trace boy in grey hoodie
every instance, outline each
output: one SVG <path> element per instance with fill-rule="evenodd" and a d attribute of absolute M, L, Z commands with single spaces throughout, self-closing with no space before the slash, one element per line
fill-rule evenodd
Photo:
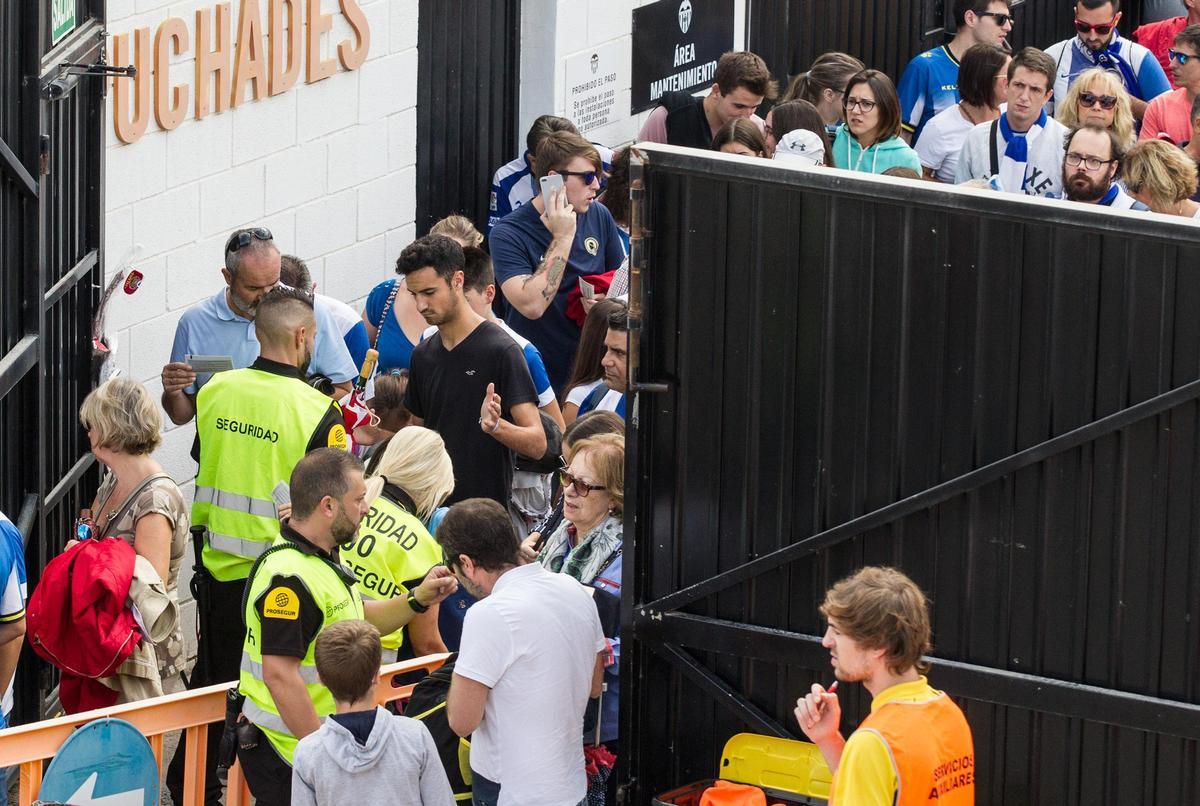
<path fill-rule="evenodd" d="M 315 658 L 320 681 L 332 692 L 337 709 L 317 731 L 301 739 L 295 751 L 292 784 L 292 806 L 320 806 L 345 803 L 351 797 L 361 802 L 392 803 L 408 806 L 455 806 L 453 794 L 431 735 L 421 722 L 395 715 L 376 705 L 376 685 L 381 658 L 380 636 L 375 627 L 362 620 L 345 620 L 326 627 L 316 639 Z"/>

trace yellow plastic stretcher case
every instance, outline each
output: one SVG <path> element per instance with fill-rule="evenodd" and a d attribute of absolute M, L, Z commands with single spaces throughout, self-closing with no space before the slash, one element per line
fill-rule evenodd
<path fill-rule="evenodd" d="M 758 786 L 770 794 L 796 794 L 828 800 L 832 779 L 832 773 L 816 745 L 801 741 L 742 732 L 730 738 L 724 746 L 718 777 L 728 780 Z"/>

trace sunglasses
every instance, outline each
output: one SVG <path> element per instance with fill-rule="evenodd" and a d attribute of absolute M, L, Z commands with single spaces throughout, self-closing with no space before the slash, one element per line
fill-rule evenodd
<path fill-rule="evenodd" d="M 1186 65 L 1190 59 L 1199 58 L 1192 54 L 1188 54 L 1177 51 L 1169 48 L 1167 52 L 1169 61 L 1175 61 L 1181 66 Z"/>
<path fill-rule="evenodd" d="M 591 491 L 601 491 L 607 488 L 603 485 L 590 485 L 564 470 L 560 472 L 561 485 L 564 489 L 569 486 L 574 488 L 575 492 L 581 497 L 587 497 Z"/>
<path fill-rule="evenodd" d="M 1078 19 L 1073 20 L 1078 33 L 1085 34 L 1095 31 L 1094 32 L 1102 36 L 1108 35 L 1116 26 L 1116 16 L 1108 23 L 1094 25 L 1086 23 Z"/>
<path fill-rule="evenodd" d="M 603 175 L 599 172 L 593 171 L 578 172 L 574 171 L 562 170 L 555 172 L 565 177 L 576 176 L 581 178 L 586 185 L 590 185 Z"/>
<path fill-rule="evenodd" d="M 1015 23 L 1015 16 L 1010 14 L 997 12 L 981 12 L 976 15 L 979 17 L 990 17 L 994 19 L 997 26 L 1002 27 Z"/>
<path fill-rule="evenodd" d="M 1102 95 L 1098 96 L 1090 92 L 1084 91 L 1079 94 L 1078 100 L 1081 105 L 1088 108 L 1092 108 L 1098 103 L 1103 110 L 1112 110 L 1117 102 L 1116 96 Z"/>
<path fill-rule="evenodd" d="M 238 232 L 231 236 L 226 245 L 225 250 L 227 254 L 235 252 L 250 245 L 254 239 L 265 241 L 273 240 L 273 236 L 270 230 L 264 227 L 260 227 Z"/>

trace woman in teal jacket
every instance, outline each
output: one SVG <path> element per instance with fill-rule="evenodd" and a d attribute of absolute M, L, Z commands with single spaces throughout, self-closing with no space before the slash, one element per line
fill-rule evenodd
<path fill-rule="evenodd" d="M 901 131 L 901 113 L 896 89 L 890 78 L 879 70 L 867 69 L 853 76 L 847 84 L 843 100 L 846 121 L 837 128 L 833 151 L 836 168 L 880 174 L 894 167 L 908 168 L 921 175 L 921 163 L 915 151 L 899 136 Z"/>

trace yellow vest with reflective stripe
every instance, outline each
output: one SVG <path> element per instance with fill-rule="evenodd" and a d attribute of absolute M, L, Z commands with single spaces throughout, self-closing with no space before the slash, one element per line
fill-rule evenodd
<path fill-rule="evenodd" d="M 301 551 L 284 537 L 279 537 L 271 549 L 254 568 L 253 576 L 247 583 L 248 593 L 245 602 L 246 633 L 239 677 L 239 690 L 246 696 L 242 711 L 249 720 L 258 726 L 287 763 L 291 765 L 298 740 L 284 723 L 263 679 L 261 643 L 261 618 L 254 603 L 265 593 L 264 608 L 269 617 L 300 619 L 300 608 L 296 592 L 285 587 L 267 589 L 275 575 L 298 577 L 324 616 L 321 630 L 338 621 L 363 618 L 364 614 L 361 598 L 350 582 L 339 574 L 328 560 Z M 315 668 L 315 640 L 309 645 L 298 670 L 318 716 L 323 718 L 335 712 L 335 702 L 329 690 L 319 683 Z"/>
<path fill-rule="evenodd" d="M 209 533 L 203 552 L 203 564 L 218 581 L 245 579 L 253 562 L 281 533 L 271 493 L 280 481 L 288 482 L 295 464 L 303 457 L 314 432 L 328 412 L 331 400 L 299 379 L 252 368 L 217 373 L 198 392 L 196 403 L 201 454 L 191 524 L 207 527 Z M 330 433 L 330 447 L 347 448 L 344 428 L 337 426 Z"/>
<path fill-rule="evenodd" d="M 362 520 L 354 542 L 341 550 L 342 562 L 353 570 L 358 580 L 357 587 L 363 597 L 374 600 L 384 600 L 407 595 L 408 591 L 403 582 L 422 578 L 434 566 L 443 561 L 441 548 L 418 518 L 388 498 L 384 492 L 372 502 L 369 514 Z M 381 638 L 384 650 L 396 650 L 404 643 L 404 628 Z"/>

